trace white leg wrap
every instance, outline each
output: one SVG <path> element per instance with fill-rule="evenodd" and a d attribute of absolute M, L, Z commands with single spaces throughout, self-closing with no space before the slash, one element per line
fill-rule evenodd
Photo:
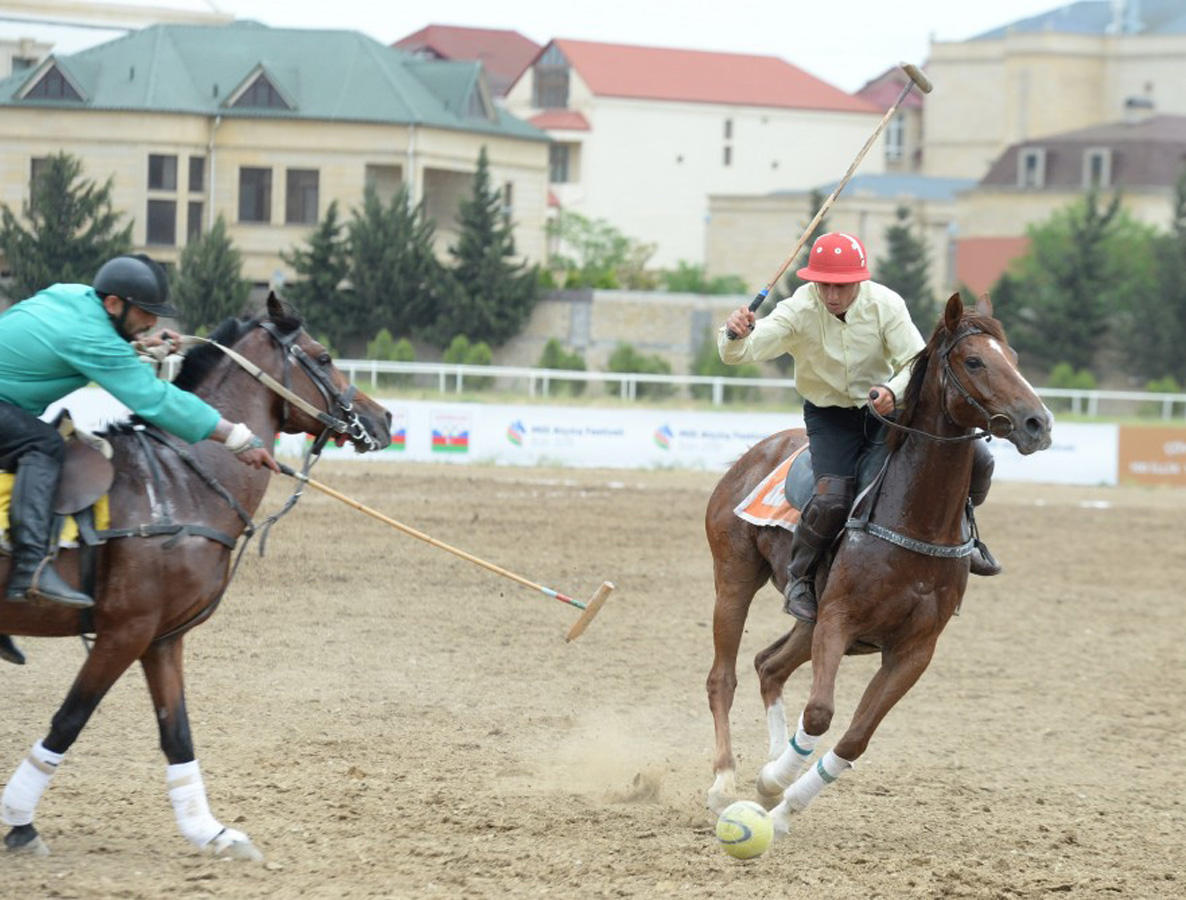
<path fill-rule="evenodd" d="M 797 778 L 793 784 L 784 791 L 783 803 L 791 813 L 802 811 L 827 785 L 833 782 L 852 766 L 851 762 L 841 759 L 832 751 L 828 751 L 817 763 Z"/>
<path fill-rule="evenodd" d="M 178 827 L 184 837 L 198 848 L 205 848 L 224 828 L 212 815 L 209 809 L 206 792 L 197 760 L 191 762 L 167 766 L 167 782 L 169 797 L 173 806 Z"/>
<path fill-rule="evenodd" d="M 807 734 L 803 726 L 802 716 L 800 716 L 796 733 L 790 740 L 779 757 L 766 772 L 767 777 L 776 780 L 780 786 L 789 785 L 800 773 L 815 749 L 816 744 L 820 737 Z"/>
<path fill-rule="evenodd" d="M 20 764 L 6 786 L 0 799 L 0 821 L 9 826 L 31 825 L 38 804 L 63 758 L 63 754 L 48 751 L 39 740 L 33 746 L 29 754 Z"/>
<path fill-rule="evenodd" d="M 788 725 L 783 704 L 781 699 L 775 701 L 767 710 L 766 715 L 769 739 L 769 748 L 768 759 L 774 760 L 781 754 L 787 742 L 788 736 Z"/>

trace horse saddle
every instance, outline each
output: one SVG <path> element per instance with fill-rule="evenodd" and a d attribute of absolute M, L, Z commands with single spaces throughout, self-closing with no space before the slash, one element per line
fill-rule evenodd
<path fill-rule="evenodd" d="M 89 508 L 107 493 L 113 483 L 115 473 L 111 458 L 113 454 L 110 444 L 103 438 L 78 427 L 73 422 L 68 411 L 63 410 L 53 422 L 66 442 L 65 458 L 53 506 L 53 513 L 60 515 L 70 515 Z"/>
<path fill-rule="evenodd" d="M 802 510 L 814 492 L 815 480 L 811 457 L 810 446 L 794 457 L 786 477 L 784 491 L 787 499 L 795 509 Z M 858 464 L 857 481 L 857 494 L 863 492 L 877 476 L 886 458 L 886 450 L 884 445 L 878 445 L 862 456 Z"/>

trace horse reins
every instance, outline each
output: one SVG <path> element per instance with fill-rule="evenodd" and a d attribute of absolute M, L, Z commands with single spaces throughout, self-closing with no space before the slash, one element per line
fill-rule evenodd
<path fill-rule="evenodd" d="M 870 403 L 868 407 L 873 416 L 885 426 L 904 432 L 942 443 L 955 443 L 983 439 L 990 440 L 994 437 L 1006 438 L 1014 429 L 1013 423 L 1003 414 L 991 414 L 977 401 L 960 381 L 950 364 L 949 355 L 959 342 L 974 334 L 984 334 L 983 330 L 973 325 L 964 325 L 946 341 L 940 351 L 939 356 L 942 368 L 940 374 L 941 386 L 945 391 L 949 380 L 968 404 L 983 416 L 985 423 L 983 430 L 956 436 L 939 435 L 901 424 L 884 416 Z M 944 405 L 943 413 L 948 422 L 958 427 Z M 994 430 L 994 422 L 1005 422 L 1004 430 Z"/>

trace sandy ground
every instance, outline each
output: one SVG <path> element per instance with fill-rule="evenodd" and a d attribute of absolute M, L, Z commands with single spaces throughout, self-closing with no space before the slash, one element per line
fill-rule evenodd
<path fill-rule="evenodd" d="M 563 643 L 577 611 L 383 526 L 315 492 L 272 532 L 266 557 L 248 556 L 218 615 L 188 637 L 188 704 L 213 811 L 224 823 L 248 832 L 267 857 L 263 865 L 209 860 L 193 851 L 175 829 L 149 700 L 139 670 L 121 680 L 76 743 L 41 805 L 37 823 L 53 855 L 3 859 L 5 897 L 1025 897 L 1166 897 L 1186 895 L 1182 856 L 1186 823 L 1185 491 L 997 485 L 978 519 L 1007 572 L 996 579 L 975 579 L 922 682 L 887 718 L 858 767 L 816 801 L 789 838 L 752 863 L 733 861 L 716 846 L 703 797 L 711 782 L 712 730 L 703 686 L 711 658 L 711 567 L 701 517 L 716 476 L 704 473 L 528 470 L 339 463 L 318 468 L 320 480 L 423 531 L 546 585 L 583 598 L 608 578 L 620 588 L 582 639 Z M 31 664 L 4 668 L 0 776 L 5 777 L 45 729 L 83 656 L 79 640 L 21 639 Z M 733 719 L 742 780 L 748 788 L 766 750 L 764 719 L 749 659 L 789 625 L 770 587 L 759 594 L 749 622 Z M 874 656 L 847 659 L 841 671 L 835 739 L 876 664 Z M 790 680 L 785 697 L 792 716 L 806 696 L 806 669 Z M 278 507 L 288 483 L 275 482 L 265 508 Z"/>

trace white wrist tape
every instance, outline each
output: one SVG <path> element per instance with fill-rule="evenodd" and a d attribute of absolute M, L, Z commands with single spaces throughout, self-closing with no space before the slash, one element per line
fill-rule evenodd
<path fill-rule="evenodd" d="M 20 764 L 6 786 L 0 799 L 0 821 L 9 826 L 28 825 L 32 823 L 35 810 L 54 773 L 63 758 L 63 754 L 48 751 L 39 740 Z"/>
<path fill-rule="evenodd" d="M 233 453 L 237 454 L 251 448 L 253 440 L 255 436 L 249 427 L 243 423 L 236 423 L 231 429 L 224 442 L 227 449 Z"/>
<path fill-rule="evenodd" d="M 169 797 L 173 807 L 178 827 L 184 837 L 198 848 L 204 847 L 222 831 L 223 827 L 211 814 L 198 762 L 195 760 L 187 763 L 168 765 L 167 770 L 167 782 Z"/>

